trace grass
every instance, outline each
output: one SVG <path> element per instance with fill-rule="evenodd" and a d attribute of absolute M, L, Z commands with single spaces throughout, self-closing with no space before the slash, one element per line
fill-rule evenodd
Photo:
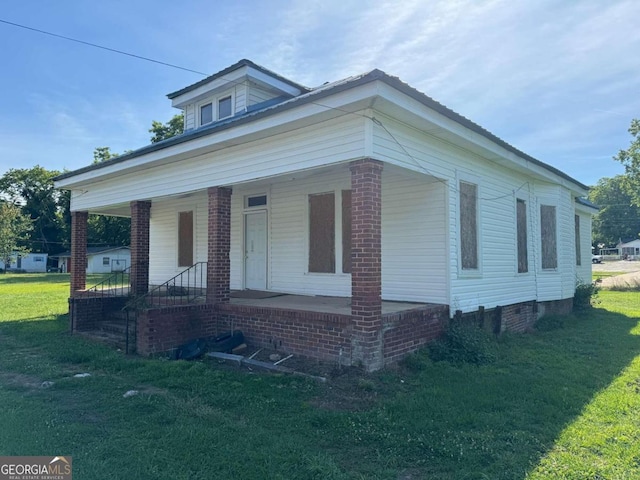
<path fill-rule="evenodd" d="M 365 376 L 348 371 L 323 386 L 297 377 L 246 373 L 212 362 L 181 362 L 127 357 L 67 333 L 68 275 L 0 275 L 0 452 L 4 455 L 72 455 L 77 478 L 202 479 L 216 478 L 277 479 L 617 479 L 640 478 L 640 292 L 601 292 L 599 308 L 547 323 L 553 327 L 533 334 L 502 337 L 496 346 L 497 362 L 482 367 L 431 362 L 424 351 L 410 357 L 401 367 Z M 122 398 L 132 388 L 140 392 L 136 397 Z M 88 378 L 73 378 L 73 373 L 92 373 Z M 55 382 L 50 388 L 40 388 L 44 380 Z"/>

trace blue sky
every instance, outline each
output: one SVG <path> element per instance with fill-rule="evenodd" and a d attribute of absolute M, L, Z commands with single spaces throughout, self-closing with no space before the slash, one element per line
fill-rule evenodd
<path fill-rule="evenodd" d="M 636 0 L 544 0 L 516 2 L 509 0 L 366 1 L 358 0 L 251 1 L 141 0 L 90 2 L 83 0 L 37 1 L 4 3 L 0 19 L 72 37 L 212 74 L 244 57 L 310 87 L 376 68 L 398 77 L 529 154 L 559 168 L 583 183 L 594 184 L 599 178 L 624 172 L 622 166 L 610 158 L 632 140 L 627 131 L 632 118 L 640 116 L 640 3 Z M 39 164 L 51 169 L 76 169 L 91 163 L 94 147 L 108 146 L 117 153 L 149 144 L 151 120 L 167 121 L 175 112 L 165 95 L 203 78 L 199 75 L 72 43 L 0 23 L 1 67 L 0 92 L 0 174 L 11 168 L 26 168 Z"/>

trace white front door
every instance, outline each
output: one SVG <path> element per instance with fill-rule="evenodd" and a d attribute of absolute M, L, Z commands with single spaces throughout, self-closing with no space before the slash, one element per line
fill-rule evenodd
<path fill-rule="evenodd" d="M 267 211 L 258 211 L 260 212 L 248 213 L 245 216 L 245 288 L 257 290 L 265 290 L 267 287 Z"/>

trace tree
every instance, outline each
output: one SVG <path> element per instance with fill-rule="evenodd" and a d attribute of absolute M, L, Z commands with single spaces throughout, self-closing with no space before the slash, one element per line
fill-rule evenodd
<path fill-rule="evenodd" d="M 29 233 L 32 228 L 32 223 L 30 219 L 22 213 L 19 207 L 7 201 L 0 201 L 0 259 L 3 263 L 3 266 L 8 264 L 11 256 L 14 252 L 23 253 L 27 253 L 28 249 L 23 244 L 28 238 Z"/>
<path fill-rule="evenodd" d="M 94 156 L 93 164 L 98 164 L 106 161 L 116 157 L 120 154 L 114 153 L 110 151 L 110 147 L 97 147 L 94 149 L 93 158 Z"/>
<path fill-rule="evenodd" d="M 56 253 L 62 250 L 64 227 L 64 205 L 62 193 L 54 188 L 53 179 L 60 172 L 48 170 L 38 165 L 29 169 L 10 169 L 0 179 L 0 195 L 15 206 L 20 206 L 21 213 L 31 219 L 33 227 L 26 240 L 26 247 L 32 250 L 50 253 Z"/>
<path fill-rule="evenodd" d="M 130 218 L 125 218 L 100 215 L 93 215 L 89 217 L 88 224 L 87 242 L 91 245 L 98 245 L 125 246 L 130 244 Z M 149 132 L 153 134 L 151 142 L 156 143 L 184 132 L 184 118 L 182 114 L 178 114 L 165 123 L 157 121 L 153 121 Z M 94 151 L 94 164 L 98 164 L 112 159 L 120 155 L 111 151 L 109 147 L 97 147 Z"/>
<path fill-rule="evenodd" d="M 151 138 L 151 143 L 156 143 L 161 141 L 183 133 L 184 131 L 184 118 L 183 114 L 178 114 L 164 124 L 155 120 L 152 122 L 152 126 L 149 132 L 153 134 Z"/>
<path fill-rule="evenodd" d="M 628 183 L 627 187 L 635 205 L 640 207 L 640 119 L 632 119 L 630 128 L 628 130 L 633 138 L 628 149 L 619 151 L 617 155 L 612 158 L 622 163 L 625 167 L 626 174 L 628 178 Z"/>
<path fill-rule="evenodd" d="M 608 246 L 615 246 L 620 239 L 626 240 L 638 238 L 640 231 L 640 207 L 633 204 L 633 197 L 630 192 L 628 175 L 619 175 L 612 178 L 603 178 L 589 191 L 589 200 L 601 208 L 593 220 L 592 229 L 592 238 L 595 245 L 602 243 Z"/>

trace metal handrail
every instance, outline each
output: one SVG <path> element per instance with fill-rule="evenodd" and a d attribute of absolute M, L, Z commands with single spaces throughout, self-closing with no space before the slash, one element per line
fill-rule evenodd
<path fill-rule="evenodd" d="M 125 296 L 129 294 L 130 288 L 130 266 L 125 269 L 115 273 L 99 283 L 87 289 L 86 292 L 98 293 L 102 296 Z"/>
<path fill-rule="evenodd" d="M 185 305 L 193 302 L 198 298 L 206 294 L 206 289 L 205 285 L 207 273 L 207 262 L 197 262 L 182 272 L 173 277 L 162 284 L 155 287 L 145 294 L 135 297 L 126 304 L 123 310 L 142 308 L 146 306 L 166 306 Z"/>

